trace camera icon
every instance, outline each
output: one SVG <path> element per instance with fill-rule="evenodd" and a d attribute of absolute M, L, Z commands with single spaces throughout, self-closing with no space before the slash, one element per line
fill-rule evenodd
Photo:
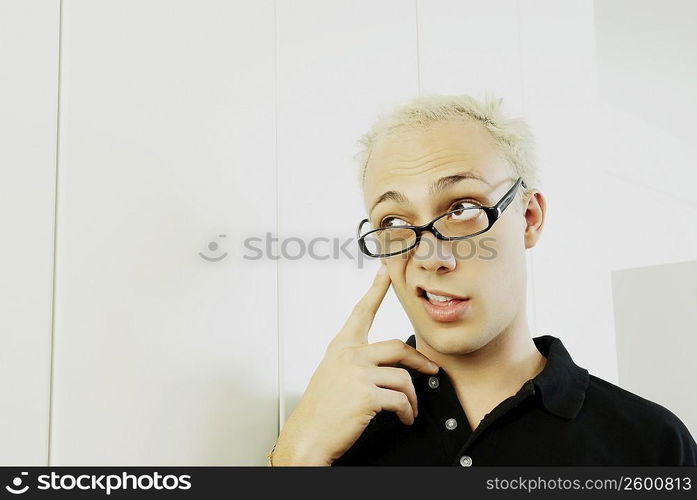
<path fill-rule="evenodd" d="M 18 476 L 12 479 L 12 486 L 6 485 L 5 487 L 7 491 L 13 494 L 24 494 L 29 488 L 28 484 L 21 488 L 22 482 L 22 477 Z M 21 472 L 21 476 L 25 476 L 28 475 L 28 472 Z"/>

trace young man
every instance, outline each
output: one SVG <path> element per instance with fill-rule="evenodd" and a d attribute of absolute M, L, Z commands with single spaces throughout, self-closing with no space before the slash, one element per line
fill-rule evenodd
<path fill-rule="evenodd" d="M 697 465 L 697 444 L 678 417 L 665 408 L 592 375 L 575 364 L 559 338 L 547 334 L 532 338 L 526 315 L 526 253 L 541 237 L 546 209 L 545 198 L 535 187 L 536 176 L 531 134 L 523 121 L 503 116 L 498 99 L 481 103 L 467 96 L 431 96 L 417 98 L 382 119 L 362 138 L 361 177 L 367 216 L 358 229 L 361 251 L 381 258 L 383 263 L 372 285 L 328 347 L 299 404 L 284 425 L 270 460 L 275 465 Z M 370 343 L 366 335 L 390 283 L 414 327 L 414 334 L 407 339 Z"/>

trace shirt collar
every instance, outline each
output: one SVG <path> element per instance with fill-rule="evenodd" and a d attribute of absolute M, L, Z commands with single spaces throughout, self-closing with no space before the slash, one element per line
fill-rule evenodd
<path fill-rule="evenodd" d="M 539 352 L 548 359 L 545 366 L 541 372 L 531 380 L 540 392 L 543 405 L 550 412 L 563 418 L 572 419 L 576 417 L 583 404 L 589 382 L 589 373 L 586 369 L 576 365 L 560 339 L 550 335 L 545 335 L 532 338 Z M 416 347 L 415 335 L 411 335 L 406 342 L 411 347 Z"/>

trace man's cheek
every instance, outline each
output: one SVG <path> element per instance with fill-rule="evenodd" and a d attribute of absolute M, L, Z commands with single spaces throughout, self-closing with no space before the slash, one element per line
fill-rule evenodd
<path fill-rule="evenodd" d="M 410 305 L 408 300 L 409 296 L 408 288 L 405 283 L 395 283 L 393 280 L 392 286 L 397 297 L 400 303 L 402 304 L 403 308 L 407 309 Z"/>
<path fill-rule="evenodd" d="M 477 258 L 480 239 L 470 239 L 452 242 L 451 251 L 454 258 L 460 263 L 470 263 L 472 260 Z"/>

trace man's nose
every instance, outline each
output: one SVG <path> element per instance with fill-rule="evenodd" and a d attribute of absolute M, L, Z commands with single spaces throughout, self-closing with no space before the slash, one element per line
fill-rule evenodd
<path fill-rule="evenodd" d="M 427 231 L 422 234 L 420 241 L 414 251 L 412 258 L 418 266 L 430 271 L 439 272 L 448 272 L 454 270 L 456 266 L 456 260 L 452 251 L 452 242 L 440 240 L 433 234 Z"/>

